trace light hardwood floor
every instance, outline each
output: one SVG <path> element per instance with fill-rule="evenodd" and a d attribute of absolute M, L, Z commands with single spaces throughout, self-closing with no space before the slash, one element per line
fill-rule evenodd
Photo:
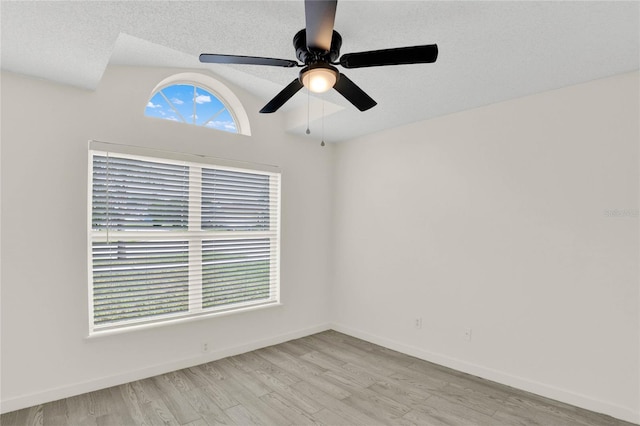
<path fill-rule="evenodd" d="M 233 425 L 303 425 L 312 424 L 335 425 L 537 425 L 552 426 L 575 425 L 631 425 L 606 416 L 544 398 L 417 359 L 334 331 L 328 331 L 308 337 L 171 373 L 4 414 L 0 418 L 2 426 L 21 425 L 178 425 L 201 426 L 222 424 Z"/>

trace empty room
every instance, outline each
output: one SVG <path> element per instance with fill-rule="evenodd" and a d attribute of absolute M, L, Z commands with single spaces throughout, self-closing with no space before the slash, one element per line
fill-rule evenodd
<path fill-rule="evenodd" d="M 186 426 L 229 425 L 500 425 L 579 426 L 640 424 L 640 1 L 403 1 L 309 0 L 271 1 L 0 1 L 0 425 Z"/>

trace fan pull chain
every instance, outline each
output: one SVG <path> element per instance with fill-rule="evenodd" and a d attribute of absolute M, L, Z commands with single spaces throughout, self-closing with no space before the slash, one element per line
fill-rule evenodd
<path fill-rule="evenodd" d="M 308 136 L 310 133 L 309 125 L 310 117 L 310 91 L 311 90 L 307 89 L 308 96 L 307 115 L 307 128 L 305 132 Z"/>
<path fill-rule="evenodd" d="M 325 146 L 324 137 L 324 99 L 323 97 L 322 104 L 322 121 L 321 140 L 321 144 L 319 144 L 323 147 Z"/>

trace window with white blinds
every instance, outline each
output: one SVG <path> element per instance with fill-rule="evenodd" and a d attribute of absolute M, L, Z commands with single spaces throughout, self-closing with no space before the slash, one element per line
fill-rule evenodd
<path fill-rule="evenodd" d="M 90 150 L 90 321 L 90 333 L 195 317 L 279 302 L 279 241 L 280 173 L 271 171 L 250 170 L 202 162 L 150 157 L 97 150 Z"/>

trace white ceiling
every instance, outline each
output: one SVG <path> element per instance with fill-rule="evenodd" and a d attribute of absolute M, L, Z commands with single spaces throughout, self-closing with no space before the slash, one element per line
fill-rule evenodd
<path fill-rule="evenodd" d="M 335 28 L 344 37 L 341 53 L 424 44 L 438 43 L 440 53 L 436 63 L 346 70 L 347 75 L 379 103 L 367 112 L 360 112 L 334 91 L 325 94 L 325 141 L 340 141 L 375 131 L 535 93 L 639 69 L 640 2 L 580 2 L 390 1 L 378 2 L 339 0 Z M 295 59 L 292 37 L 304 24 L 303 0 L 289 1 L 11 1 L 1 0 L 1 61 L 2 69 L 95 90 L 108 64 L 207 69 L 263 99 L 265 103 L 297 76 L 298 69 L 251 66 L 201 65 L 196 57 L 202 52 L 250 55 Z M 305 134 L 307 94 L 302 90 L 276 114 L 285 114 L 289 132 Z M 321 111 L 321 102 L 312 102 L 312 117 Z M 311 125 L 314 136 L 319 133 L 320 121 L 315 119 Z"/>

